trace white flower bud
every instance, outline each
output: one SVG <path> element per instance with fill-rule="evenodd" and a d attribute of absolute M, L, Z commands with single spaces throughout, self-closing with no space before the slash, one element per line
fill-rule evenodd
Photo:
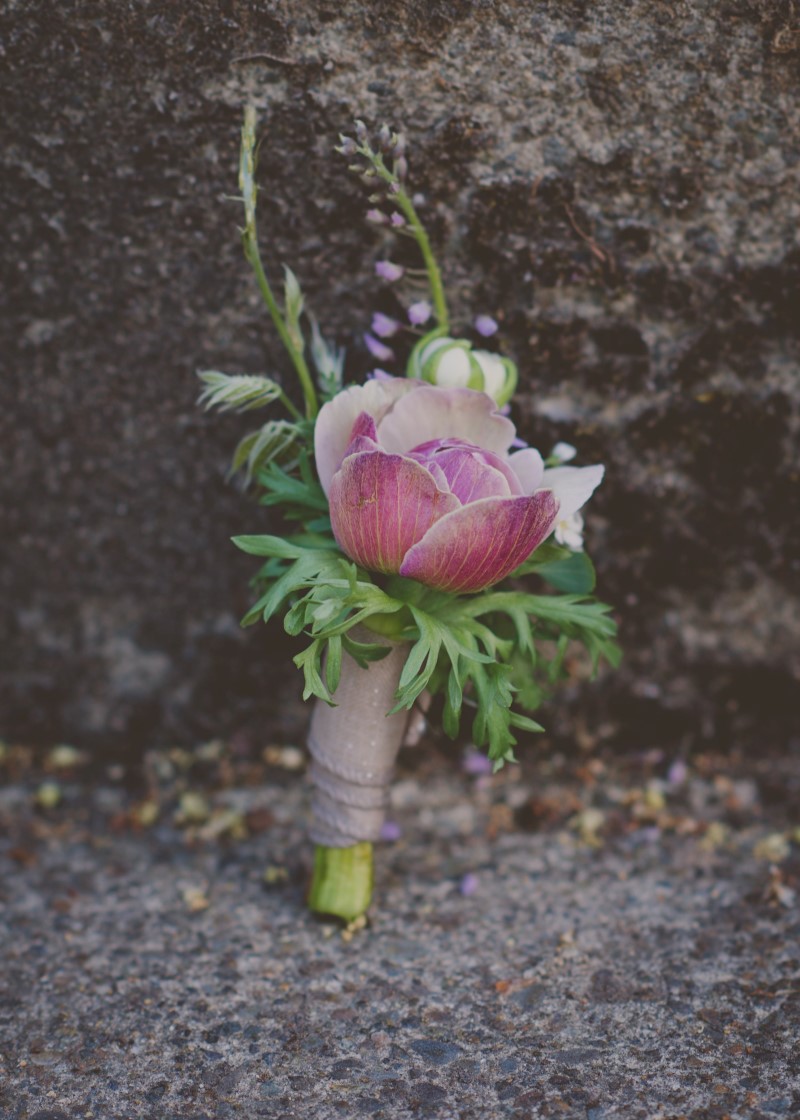
<path fill-rule="evenodd" d="M 508 359 L 494 353 L 486 351 L 473 351 L 473 355 L 483 374 L 483 390 L 496 401 L 499 406 L 503 406 L 511 399 L 517 383 L 517 373 L 516 366 Z"/>
<path fill-rule="evenodd" d="M 448 387 L 459 387 L 480 388 L 482 376 L 479 368 L 472 357 L 470 343 L 465 340 L 456 340 L 442 335 L 437 331 L 421 340 L 414 349 L 409 360 L 407 376 L 421 378 L 433 384 Z"/>
<path fill-rule="evenodd" d="M 446 387 L 468 387 L 472 371 L 470 357 L 467 351 L 456 347 L 450 347 L 444 349 L 439 358 L 432 361 L 432 376 L 436 385 Z"/>

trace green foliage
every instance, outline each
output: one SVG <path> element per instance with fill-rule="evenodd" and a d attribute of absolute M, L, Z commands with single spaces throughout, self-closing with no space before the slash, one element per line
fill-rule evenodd
<path fill-rule="evenodd" d="M 593 563 L 584 551 L 575 552 L 547 541 L 535 551 L 512 575 L 519 576 L 535 573 L 558 590 L 580 594 L 589 594 L 594 590 L 596 579 Z"/>
<path fill-rule="evenodd" d="M 302 354 L 305 344 L 300 322 L 304 307 L 304 299 L 298 279 L 294 273 L 288 266 L 284 265 L 284 313 L 286 326 L 289 336 L 297 351 Z"/>
<path fill-rule="evenodd" d="M 337 547 L 330 530 L 327 499 L 311 468 L 309 452 L 303 447 L 296 462 L 290 471 L 273 462 L 258 473 L 258 482 L 262 492 L 260 500 L 262 505 L 279 507 L 286 521 L 303 521 L 307 530 L 311 532 L 328 532 L 328 547 Z"/>
<path fill-rule="evenodd" d="M 343 387 L 344 350 L 330 345 L 321 334 L 317 321 L 313 316 L 309 316 L 312 330 L 311 339 L 311 356 L 317 372 L 317 378 L 323 400 L 331 400 Z"/>
<path fill-rule="evenodd" d="M 199 403 L 206 408 L 216 407 L 223 411 L 235 411 L 240 412 L 261 408 L 282 396 L 282 388 L 273 380 L 261 375 L 229 375 L 216 371 L 202 371 L 198 375 L 206 386 L 199 397 Z"/>
<path fill-rule="evenodd" d="M 259 429 L 246 435 L 240 442 L 235 450 L 231 467 L 231 473 L 236 473 L 242 469 L 245 473 L 245 486 L 249 485 L 255 473 L 275 462 L 284 462 L 296 453 L 302 436 L 297 424 L 284 420 L 272 420 L 267 422 Z"/>
<path fill-rule="evenodd" d="M 561 675 L 564 656 L 572 639 L 587 648 L 595 670 L 602 659 L 616 665 L 620 653 L 614 641 L 616 629 L 608 608 L 582 593 L 539 595 L 504 587 L 476 595 L 450 595 L 398 577 L 382 579 L 364 571 L 341 554 L 328 531 L 309 528 L 326 502 L 321 490 L 289 475 L 274 463 L 261 476 L 267 502 L 287 508 L 304 524 L 303 531 L 290 537 L 254 536 L 234 538 L 238 548 L 267 560 L 257 578 L 264 592 L 242 621 L 245 626 L 283 614 L 286 632 L 309 637 L 309 644 L 294 660 L 304 675 L 304 698 L 318 697 L 333 704 L 344 651 L 363 665 L 386 654 L 386 646 L 355 641 L 349 632 L 360 623 L 380 634 L 409 642 L 409 652 L 399 683 L 394 711 L 409 708 L 426 688 L 444 696 L 443 727 L 448 736 L 457 737 L 465 709 L 472 711 L 472 736 L 477 745 L 486 747 L 496 767 L 514 759 L 515 730 L 539 731 L 542 727 L 514 707 L 535 708 L 551 684 Z M 545 566 L 567 562 L 569 558 L 544 555 Z"/>

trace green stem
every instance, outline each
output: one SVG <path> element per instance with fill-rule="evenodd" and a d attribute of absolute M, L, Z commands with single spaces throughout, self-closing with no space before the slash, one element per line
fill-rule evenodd
<path fill-rule="evenodd" d="M 294 404 L 285 392 L 281 389 L 279 398 L 287 409 L 297 421 L 304 419 L 300 411 Z"/>
<path fill-rule="evenodd" d="M 337 848 L 316 845 L 313 876 L 308 898 L 309 908 L 316 913 L 336 916 L 350 922 L 366 913 L 371 900 L 373 885 L 373 850 L 371 842 L 362 842 L 349 847 Z"/>
<path fill-rule="evenodd" d="M 318 404 L 311 375 L 305 360 L 293 342 L 286 326 L 266 275 L 255 238 L 255 233 L 247 229 L 243 233 L 243 241 L 245 256 L 253 269 L 261 292 L 277 331 L 291 359 L 300 380 L 306 403 L 306 416 L 312 420 L 318 413 Z"/>
<path fill-rule="evenodd" d="M 449 327 L 449 317 L 443 283 L 440 270 L 432 249 L 429 238 L 418 216 L 411 200 L 401 186 L 394 196 L 395 201 L 408 221 L 415 236 L 424 260 L 430 287 L 435 316 L 440 326 L 447 331 Z"/>
<path fill-rule="evenodd" d="M 315 419 L 319 409 L 312 378 L 302 353 L 292 338 L 268 280 L 259 251 L 256 222 L 255 145 L 256 112 L 254 107 L 248 106 L 245 111 L 241 142 L 239 178 L 245 210 L 245 228 L 241 231 L 245 256 L 254 271 L 261 293 L 277 331 L 291 359 L 299 378 L 305 399 L 307 419 Z"/>

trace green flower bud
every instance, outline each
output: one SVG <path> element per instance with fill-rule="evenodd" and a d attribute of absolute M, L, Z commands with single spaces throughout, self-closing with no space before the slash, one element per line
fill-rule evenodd
<path fill-rule="evenodd" d="M 439 329 L 425 336 L 415 347 L 410 357 L 407 372 L 408 377 L 415 377 L 443 387 L 483 389 L 483 376 L 479 366 L 472 355 L 470 341 L 450 338 Z"/>
<path fill-rule="evenodd" d="M 517 383 L 517 367 L 508 359 L 487 351 L 474 351 L 469 340 L 451 338 L 439 328 L 424 336 L 414 347 L 408 363 L 407 376 L 424 380 L 432 384 L 449 388 L 469 388 L 485 392 L 494 399 L 499 406 L 503 406 L 510 400 Z"/>
<path fill-rule="evenodd" d="M 496 401 L 499 407 L 507 404 L 513 395 L 518 381 L 518 375 L 516 365 L 510 359 L 488 351 L 473 351 L 473 356 L 481 368 L 483 376 L 483 390 Z"/>

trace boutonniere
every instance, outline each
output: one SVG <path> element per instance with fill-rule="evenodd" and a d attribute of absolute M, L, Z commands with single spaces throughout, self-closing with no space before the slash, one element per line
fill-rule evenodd
<path fill-rule="evenodd" d="M 313 702 L 309 739 L 312 789 L 310 836 L 316 846 L 310 909 L 352 921 L 367 912 L 372 892 L 372 843 L 381 837 L 394 763 L 412 709 L 423 695 L 440 697 L 442 727 L 451 738 L 467 732 L 497 768 L 514 761 L 515 731 L 541 731 L 531 714 L 562 674 L 567 646 L 578 641 L 588 650 L 595 669 L 602 658 L 616 666 L 619 656 L 610 608 L 594 599 L 594 570 L 583 546 L 582 509 L 603 477 L 602 465 L 568 466 L 576 449 L 560 443 L 546 457 L 519 439 L 509 413 L 519 374 L 511 358 L 488 346 L 498 327 L 486 314 L 476 318 L 472 337 L 459 337 L 450 320 L 441 272 L 408 184 L 406 140 L 384 125 L 373 142 L 362 122 L 337 147 L 370 190 L 367 220 L 415 243 L 421 260 L 417 271 L 384 257 L 373 266 L 379 282 L 398 286 L 397 314 L 374 313 L 364 339 L 369 354 L 395 370 L 374 369 L 361 384 L 345 385 L 343 352 L 327 341 L 307 307 L 298 278 L 285 267 L 282 295 L 277 297 L 260 254 L 256 222 L 256 116 L 247 109 L 242 133 L 240 183 L 244 206 L 243 248 L 302 391 L 302 407 L 275 378 L 203 372 L 203 404 L 229 410 L 283 410 L 243 437 L 233 455 L 233 468 L 282 519 L 283 533 L 238 536 L 237 547 L 263 560 L 255 579 L 258 598 L 242 622 L 246 625 L 281 617 L 286 631 L 308 642 L 294 660 L 304 675 L 304 697 Z M 404 369 L 396 366 L 404 334 L 408 356 Z"/>

